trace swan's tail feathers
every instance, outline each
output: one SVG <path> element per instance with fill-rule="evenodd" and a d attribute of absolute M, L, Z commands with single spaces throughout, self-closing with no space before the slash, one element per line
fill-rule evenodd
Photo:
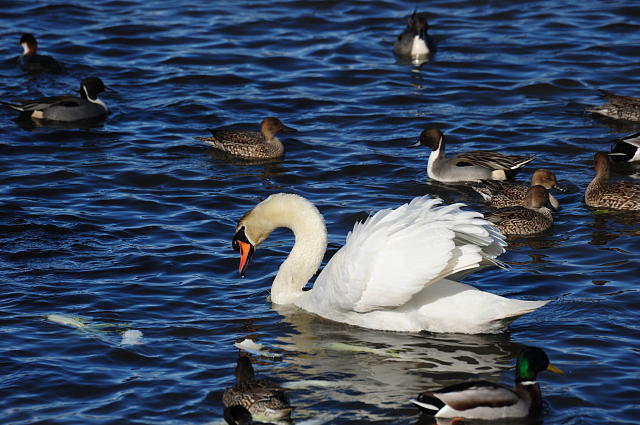
<path fill-rule="evenodd" d="M 502 326 L 503 325 L 507 325 L 516 319 L 521 316 L 532 312 L 545 305 L 552 300 L 533 301 L 525 300 L 512 300 L 517 302 L 518 309 L 507 313 L 502 317 L 495 319 L 496 322 L 500 322 Z"/>

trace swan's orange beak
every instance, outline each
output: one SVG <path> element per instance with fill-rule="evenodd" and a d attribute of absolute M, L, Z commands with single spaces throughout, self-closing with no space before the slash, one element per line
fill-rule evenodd
<path fill-rule="evenodd" d="M 240 252 L 241 258 L 240 256 L 239 272 L 242 278 L 243 276 L 244 278 L 246 269 L 253 255 L 254 251 L 254 246 L 248 241 L 244 232 L 244 226 L 236 233 L 233 239 L 232 245 L 235 250 Z"/>
<path fill-rule="evenodd" d="M 241 256 L 240 260 L 239 269 L 240 274 L 243 278 L 245 276 L 245 272 L 250 260 L 253 255 L 254 250 L 253 246 L 249 243 L 241 242 L 243 241 L 237 241 L 240 248 L 240 252 Z"/>

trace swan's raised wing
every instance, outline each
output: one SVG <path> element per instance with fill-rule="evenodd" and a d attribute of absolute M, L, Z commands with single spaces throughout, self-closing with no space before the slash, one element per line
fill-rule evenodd
<path fill-rule="evenodd" d="M 497 263 L 494 259 L 505 250 L 503 237 L 494 226 L 482 218 L 480 213 L 461 210 L 462 204 L 440 206 L 441 200 L 425 196 L 418 198 L 394 210 L 382 210 L 362 223 L 357 223 L 347 238 L 345 245 L 335 254 L 316 281 L 314 291 L 324 299 L 331 299 L 337 308 L 364 312 L 403 305 L 425 287 L 449 275 L 478 267 L 485 261 Z"/>

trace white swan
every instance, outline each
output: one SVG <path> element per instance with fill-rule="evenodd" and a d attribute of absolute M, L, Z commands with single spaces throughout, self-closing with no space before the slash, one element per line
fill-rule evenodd
<path fill-rule="evenodd" d="M 275 228 L 288 227 L 295 233 L 295 243 L 288 257 L 282 264 L 272 285 L 271 300 L 277 304 L 291 304 L 331 320 L 372 329 L 415 332 L 424 330 L 433 332 L 490 333 L 500 332 L 515 318 L 544 305 L 549 301 L 529 301 L 509 299 L 448 279 L 453 274 L 467 273 L 487 263 L 497 264 L 496 257 L 504 251 L 505 242 L 496 227 L 482 218 L 480 213 L 460 210 L 461 204 L 440 206 L 441 200 L 428 197 L 420 197 L 396 209 L 381 210 L 361 223 L 356 223 L 345 244 L 331 259 L 317 278 L 311 291 L 302 290 L 321 264 L 327 245 L 327 234 L 323 218 L 313 203 L 298 195 L 279 193 L 266 198 L 240 219 L 233 241 L 233 247 L 241 252 L 240 271 L 243 275 L 256 247 L 265 240 Z"/>

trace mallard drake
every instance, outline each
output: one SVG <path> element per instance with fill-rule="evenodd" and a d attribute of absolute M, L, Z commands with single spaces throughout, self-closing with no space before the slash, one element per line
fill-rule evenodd
<path fill-rule="evenodd" d="M 240 356 L 237 361 L 237 365 L 235 369 L 236 383 L 231 387 L 225 390 L 223 394 L 223 403 L 225 407 L 230 407 L 238 405 L 243 407 L 249 411 L 252 416 L 259 419 L 272 420 L 276 420 L 289 417 L 292 409 L 287 396 L 283 389 L 275 383 L 266 379 L 256 379 L 250 359 L 245 356 Z"/>
<path fill-rule="evenodd" d="M 502 233 L 506 235 L 530 235 L 539 233 L 548 229 L 552 226 L 553 222 L 552 211 L 553 207 L 550 203 L 548 191 L 542 185 L 537 185 L 527 189 L 524 206 L 514 206 L 497 209 L 486 216 L 486 219 L 495 224 Z"/>
<path fill-rule="evenodd" d="M 609 183 L 610 166 L 609 155 L 605 152 L 597 152 L 594 156 L 594 167 L 596 175 L 588 186 L 585 192 L 585 202 L 588 206 L 602 208 L 608 208 L 622 210 L 640 210 L 640 184 L 629 182 L 619 182 Z"/>
<path fill-rule="evenodd" d="M 620 119 L 632 121 L 640 121 L 640 97 L 623 96 L 614 94 L 604 90 L 599 90 L 603 96 L 607 97 L 608 103 L 598 106 L 587 108 L 587 111 L 593 113 L 616 119 Z"/>
<path fill-rule="evenodd" d="M 461 153 L 449 158 L 445 157 L 445 143 L 443 133 L 438 128 L 430 128 L 423 131 L 418 139 L 420 144 L 431 149 L 427 167 L 427 174 L 432 179 L 444 182 L 477 182 L 483 180 L 505 180 L 512 177 L 525 165 L 533 160 L 535 156 L 526 156 L 506 155 L 491 151 L 472 151 Z"/>
<path fill-rule="evenodd" d="M 278 193 L 261 202 L 239 220 L 232 246 L 241 253 L 239 272 L 244 274 L 256 248 L 278 227 L 288 227 L 295 233 L 295 243 L 289 255 L 280 267 L 271 288 L 271 301 L 276 304 L 291 304 L 328 319 L 362 327 L 381 330 L 415 332 L 423 331 L 469 333 L 498 333 L 519 316 L 532 311 L 548 302 L 510 299 L 479 290 L 471 286 L 451 280 L 450 275 L 468 272 L 487 264 L 501 265 L 495 258 L 504 251 L 504 239 L 495 226 L 483 219 L 480 213 L 461 210 L 462 204 L 440 206 L 441 200 L 423 196 L 393 210 L 389 209 L 380 211 L 362 223 L 357 223 L 343 246 L 330 260 L 316 279 L 312 290 L 303 290 L 323 260 L 327 244 L 327 233 L 323 217 L 312 203 L 299 195 Z M 452 315 L 451 311 L 464 311 L 465 314 Z"/>
<path fill-rule="evenodd" d="M 511 182 L 486 180 L 479 184 L 472 185 L 472 188 L 477 192 L 494 208 L 502 208 L 516 206 L 525 206 L 526 195 L 529 187 L 519 184 Z M 553 172 L 547 169 L 536 169 L 532 175 L 531 180 L 531 186 L 540 185 L 549 190 L 553 188 L 562 191 L 564 190 L 558 184 L 555 176 Z M 559 207 L 559 201 L 549 193 L 549 201 L 556 211 Z"/>
<path fill-rule="evenodd" d="M 516 363 L 515 386 L 511 388 L 502 384 L 485 381 L 473 381 L 456 384 L 434 391 L 429 391 L 422 393 L 415 399 L 409 400 L 425 413 L 434 414 L 436 418 L 458 418 L 492 420 L 506 418 L 519 418 L 539 415 L 541 411 L 542 399 L 540 388 L 536 380 L 539 372 L 546 370 L 557 373 L 563 373 L 560 369 L 550 364 L 548 357 L 542 349 L 535 347 L 527 347 L 518 354 Z"/>
<path fill-rule="evenodd" d="M 236 157 L 246 159 L 268 159 L 281 157 L 284 153 L 284 145 L 276 138 L 276 134 L 281 131 L 296 131 L 295 129 L 285 126 L 278 118 L 272 117 L 263 119 L 260 125 L 260 132 L 239 130 L 208 129 L 213 135 L 209 137 L 197 137 L 196 139 L 204 142 L 210 145 L 216 149 Z"/>

